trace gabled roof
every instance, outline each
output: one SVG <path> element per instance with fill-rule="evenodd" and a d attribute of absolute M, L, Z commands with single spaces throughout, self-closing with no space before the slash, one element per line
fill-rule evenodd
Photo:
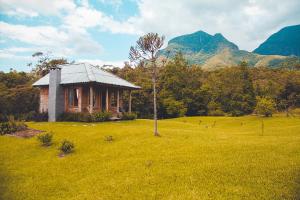
<path fill-rule="evenodd" d="M 139 89 L 140 87 L 135 85 L 108 72 L 98 68 L 90 64 L 84 63 L 77 63 L 79 64 L 74 64 L 58 65 L 61 69 L 61 83 L 59 84 L 65 84 L 86 83 L 93 82 L 97 83 L 110 85 L 124 87 L 134 89 Z M 45 86 L 49 85 L 49 73 L 34 83 L 33 86 Z"/>

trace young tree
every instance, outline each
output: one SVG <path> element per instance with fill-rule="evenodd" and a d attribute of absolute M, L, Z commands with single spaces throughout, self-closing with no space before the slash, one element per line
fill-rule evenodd
<path fill-rule="evenodd" d="M 272 99 L 263 97 L 257 97 L 257 103 L 255 108 L 255 112 L 258 114 L 263 115 L 266 117 L 268 117 L 272 116 L 272 115 L 275 110 L 275 103 Z"/>
<path fill-rule="evenodd" d="M 164 36 L 160 37 L 157 33 L 149 33 L 139 38 L 137 42 L 135 47 L 131 46 L 129 54 L 129 58 L 131 62 L 145 63 L 146 65 L 150 63 L 151 64 L 152 72 L 153 93 L 154 125 L 154 134 L 155 136 L 159 136 L 157 124 L 157 94 L 156 90 L 157 70 L 157 65 L 158 53 L 159 49 L 163 46 L 164 40 Z"/>
<path fill-rule="evenodd" d="M 64 64 L 68 64 L 68 62 L 67 60 L 63 58 L 53 59 L 49 54 L 49 53 L 44 54 L 43 52 L 37 52 L 33 54 L 32 57 L 37 58 L 38 58 L 37 62 L 32 71 L 39 77 L 43 76 L 47 74 L 51 68 L 55 67 L 58 65 Z M 32 67 L 32 63 L 29 63 L 28 66 L 31 67 Z"/>

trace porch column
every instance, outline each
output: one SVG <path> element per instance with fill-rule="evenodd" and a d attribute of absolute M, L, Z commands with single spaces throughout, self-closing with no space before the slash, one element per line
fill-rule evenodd
<path fill-rule="evenodd" d="M 90 92 L 90 96 L 89 101 L 90 99 L 89 105 L 89 109 L 90 107 L 89 112 L 92 113 L 93 111 L 93 88 L 91 85 L 89 89 L 90 90 L 89 94 Z"/>
<path fill-rule="evenodd" d="M 120 103 L 119 100 L 120 102 L 119 90 L 117 90 L 117 113 L 121 112 L 120 111 L 119 109 L 120 105 Z"/>
<path fill-rule="evenodd" d="M 108 113 L 109 109 L 109 92 L 107 87 L 106 92 L 106 110 Z"/>
<path fill-rule="evenodd" d="M 131 89 L 129 92 L 129 111 L 127 112 L 131 113 L 131 103 L 132 99 L 131 94 Z"/>
<path fill-rule="evenodd" d="M 82 112 L 82 89 L 81 85 L 78 89 L 78 111 L 81 112 Z M 77 93 L 77 90 L 76 91 Z"/>

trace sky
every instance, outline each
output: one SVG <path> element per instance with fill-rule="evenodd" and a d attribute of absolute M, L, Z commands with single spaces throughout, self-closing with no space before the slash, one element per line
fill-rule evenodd
<path fill-rule="evenodd" d="M 128 54 L 130 46 L 134 45 L 137 39 L 144 34 L 150 32 L 156 32 L 166 37 L 165 47 L 168 40 L 180 35 L 192 33 L 201 30 L 210 34 L 221 33 L 229 40 L 238 45 L 240 49 L 251 51 L 264 41 L 273 33 L 286 26 L 300 24 L 300 0 L 171 0 L 61 0 L 0 0 L 0 71 L 8 71 L 12 68 L 18 71 L 31 71 L 27 64 L 36 62 L 36 58 L 31 57 L 34 52 L 44 52 L 54 58 L 65 58 L 69 61 L 84 62 L 100 65 L 107 64 L 122 67 L 124 62 L 128 60 Z"/>

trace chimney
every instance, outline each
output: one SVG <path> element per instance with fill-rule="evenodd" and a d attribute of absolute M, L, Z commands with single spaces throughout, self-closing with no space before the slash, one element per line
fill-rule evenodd
<path fill-rule="evenodd" d="M 61 68 L 57 67 L 50 69 L 49 82 L 49 91 L 48 110 L 48 114 L 49 116 L 48 121 L 51 122 L 55 122 L 60 114 L 64 111 L 64 95 L 62 86 L 60 85 L 61 79 Z"/>

